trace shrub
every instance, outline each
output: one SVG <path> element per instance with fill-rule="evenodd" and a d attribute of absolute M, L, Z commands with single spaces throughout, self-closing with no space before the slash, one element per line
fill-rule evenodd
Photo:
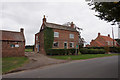
<path fill-rule="evenodd" d="M 81 48 L 80 50 L 81 54 L 104 54 L 105 52 L 105 50 L 103 49 L 93 49 Z"/>
<path fill-rule="evenodd" d="M 106 53 L 110 52 L 115 53 L 120 53 L 120 47 L 84 47 L 87 49 L 103 49 L 107 52 Z"/>
<path fill-rule="evenodd" d="M 120 47 L 110 47 L 109 50 L 110 48 L 110 52 L 116 53 L 120 53 Z"/>
<path fill-rule="evenodd" d="M 47 55 L 70 55 L 70 54 L 74 55 L 76 50 L 77 49 L 48 49 L 47 51 Z"/>

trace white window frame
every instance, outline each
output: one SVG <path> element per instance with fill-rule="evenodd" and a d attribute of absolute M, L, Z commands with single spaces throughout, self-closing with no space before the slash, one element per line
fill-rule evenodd
<path fill-rule="evenodd" d="M 107 41 L 107 45 L 110 45 L 110 41 Z"/>
<path fill-rule="evenodd" d="M 67 42 L 63 42 L 66 43 L 67 43 L 67 47 L 66 50 L 68 47 L 68 43 Z M 63 44 L 63 45 L 64 45 L 65 44 Z"/>
<path fill-rule="evenodd" d="M 36 44 L 36 48 L 38 48 L 38 44 Z"/>
<path fill-rule="evenodd" d="M 71 48 L 74 48 L 74 42 L 71 42 L 68 44 L 71 45 L 69 44 L 72 43 L 72 47 L 68 46 Z"/>
<path fill-rule="evenodd" d="M 53 42 L 53 47 L 59 47 L 59 42 Z M 54 43 L 58 43 L 58 46 L 54 46 Z"/>
<path fill-rule="evenodd" d="M 111 41 L 112 46 L 113 45 L 113 41 Z"/>
<path fill-rule="evenodd" d="M 74 34 L 69 34 L 69 38 L 70 38 L 74 39 Z"/>
<path fill-rule="evenodd" d="M 38 36 L 36 36 L 36 40 L 38 40 Z"/>
<path fill-rule="evenodd" d="M 59 37 L 59 32 L 54 32 L 54 37 Z"/>

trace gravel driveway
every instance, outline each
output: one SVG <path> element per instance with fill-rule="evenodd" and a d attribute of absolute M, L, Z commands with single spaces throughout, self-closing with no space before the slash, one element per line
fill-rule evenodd
<path fill-rule="evenodd" d="M 25 55 L 29 58 L 29 62 L 23 65 L 23 66 L 16 69 L 10 72 L 11 73 L 12 72 L 16 72 L 26 70 L 33 69 L 41 67 L 50 65 L 55 64 L 68 62 L 70 60 L 62 60 L 54 59 L 39 53 L 31 52 L 26 52 Z"/>

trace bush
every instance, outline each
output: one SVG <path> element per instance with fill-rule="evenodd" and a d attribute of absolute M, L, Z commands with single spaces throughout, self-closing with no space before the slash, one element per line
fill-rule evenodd
<path fill-rule="evenodd" d="M 47 55 L 70 55 L 70 54 L 74 55 L 76 50 L 77 49 L 48 49 L 47 51 Z"/>
<path fill-rule="evenodd" d="M 108 51 L 115 53 L 120 53 L 120 47 L 109 47 L 110 50 Z"/>
<path fill-rule="evenodd" d="M 115 53 L 120 53 L 120 47 L 84 47 L 87 49 L 103 49 L 107 52 L 106 53 L 110 52 Z"/>
<path fill-rule="evenodd" d="M 105 50 L 103 49 L 93 49 L 81 48 L 80 50 L 81 54 L 105 54 Z"/>

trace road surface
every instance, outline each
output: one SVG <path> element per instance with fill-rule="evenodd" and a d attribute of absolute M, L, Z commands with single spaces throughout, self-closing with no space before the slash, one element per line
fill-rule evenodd
<path fill-rule="evenodd" d="M 111 57 L 105 57 L 92 59 L 84 60 L 80 60 L 74 61 L 67 63 L 60 64 L 47 66 L 48 67 L 39 68 L 32 70 L 24 71 L 13 73 L 7 74 L 2 77 L 5 78 L 118 78 L 118 56 L 113 56 Z"/>

